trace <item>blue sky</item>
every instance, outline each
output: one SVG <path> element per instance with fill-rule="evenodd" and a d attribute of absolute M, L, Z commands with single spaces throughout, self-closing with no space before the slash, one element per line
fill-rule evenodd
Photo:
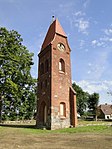
<path fill-rule="evenodd" d="M 19 32 L 24 40 L 23 44 L 32 52 L 35 54 L 34 59 L 34 65 L 31 72 L 33 77 L 37 77 L 38 71 L 37 73 L 37 69 L 38 63 L 37 56 L 39 52 L 46 33 L 51 22 L 52 15 L 54 15 L 60 22 L 62 26 L 68 37 L 68 40 L 72 51 L 71 53 L 72 75 L 72 80 L 78 84 L 86 91 L 90 93 L 97 92 L 100 94 L 100 103 L 112 103 L 112 97 L 109 95 L 107 95 L 107 91 L 112 90 L 112 0 L 68 0 L 70 1 L 64 0 L 30 0 L 0 0 L 0 26 L 5 27 L 10 30 L 14 29 Z"/>

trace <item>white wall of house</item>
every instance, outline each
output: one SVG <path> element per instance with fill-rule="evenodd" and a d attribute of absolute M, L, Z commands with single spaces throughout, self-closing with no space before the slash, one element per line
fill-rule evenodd
<path fill-rule="evenodd" d="M 105 119 L 112 119 L 112 116 L 110 115 L 105 115 Z"/>

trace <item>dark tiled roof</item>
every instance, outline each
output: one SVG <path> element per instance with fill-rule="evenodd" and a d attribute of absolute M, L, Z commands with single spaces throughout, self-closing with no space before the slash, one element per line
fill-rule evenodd
<path fill-rule="evenodd" d="M 50 26 L 47 33 L 43 43 L 42 46 L 41 50 L 45 49 L 53 40 L 56 33 L 61 35 L 65 37 L 67 37 L 65 33 L 58 20 L 57 18 Z"/>
<path fill-rule="evenodd" d="M 100 105 L 99 107 L 105 115 L 109 115 L 112 114 L 112 105 L 104 104 L 106 105 Z"/>

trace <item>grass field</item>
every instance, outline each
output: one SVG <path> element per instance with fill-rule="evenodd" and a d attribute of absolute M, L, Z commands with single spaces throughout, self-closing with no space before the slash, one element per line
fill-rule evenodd
<path fill-rule="evenodd" d="M 26 123 L 19 125 L 21 124 L 7 124 L 3 126 L 0 126 L 0 149 L 111 149 L 112 147 L 112 128 L 111 123 L 106 123 L 104 124 L 100 122 L 99 125 L 95 125 L 99 122 L 88 122 L 80 121 L 79 123 L 79 127 L 80 125 L 84 125 L 80 127 L 56 130 L 51 130 L 53 131 L 47 130 L 43 130 L 35 129 L 33 125 L 32 126 L 33 123 L 28 124 L 30 125 L 24 124 Z M 88 125 L 90 124 L 96 124 L 94 125 Z"/>

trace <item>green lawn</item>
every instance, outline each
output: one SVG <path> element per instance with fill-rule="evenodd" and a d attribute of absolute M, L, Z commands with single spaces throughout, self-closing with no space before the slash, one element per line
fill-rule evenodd
<path fill-rule="evenodd" d="M 23 125 L 17 124 L 10 125 L 8 124 L 4 126 L 0 126 L 0 149 L 46 149 L 108 149 L 112 148 L 112 127 L 110 122 L 108 126 L 106 122 L 104 126 L 102 122 L 101 125 L 95 125 L 87 126 L 85 125 L 87 125 L 91 124 L 89 122 L 85 124 L 84 123 L 86 122 L 80 122 L 79 124 L 80 127 L 74 128 L 70 128 L 55 130 L 45 130 L 35 129 L 34 125 L 31 125 L 34 123 L 27 125 L 24 123 Z M 84 126 L 80 126 L 83 124 Z M 97 122 L 93 123 L 96 124 L 96 123 Z"/>
<path fill-rule="evenodd" d="M 107 134 L 111 134 L 112 136 L 112 126 L 100 125 L 96 126 L 83 126 L 75 128 L 69 128 L 54 130 L 45 130 L 30 128 L 26 128 L 22 129 L 24 128 L 19 128 L 21 132 L 22 131 L 24 133 L 32 133 L 36 134 L 51 133 L 98 133 Z"/>

